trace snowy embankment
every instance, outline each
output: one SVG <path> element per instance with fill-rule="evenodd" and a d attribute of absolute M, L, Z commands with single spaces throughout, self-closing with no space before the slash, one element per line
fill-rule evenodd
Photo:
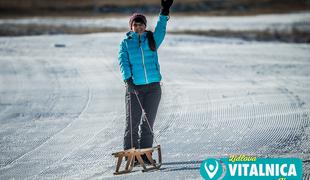
<path fill-rule="evenodd" d="M 200 162 L 208 157 L 219 157 L 231 154 L 245 154 L 266 157 L 298 157 L 303 159 L 304 178 L 309 177 L 310 169 L 310 118 L 310 46 L 306 44 L 299 44 L 248 42 L 242 40 L 209 38 L 196 36 L 174 35 L 168 34 L 159 52 L 163 81 L 163 95 L 154 129 L 158 140 L 162 147 L 164 164 L 159 172 L 142 173 L 138 167 L 130 175 L 113 176 L 115 165 L 111 153 L 122 149 L 122 140 L 125 123 L 124 87 L 119 71 L 117 60 L 118 45 L 124 33 L 105 33 L 103 34 L 47 36 L 0 38 L 0 162 L 0 179 L 86 179 L 114 178 L 119 179 L 201 179 L 199 172 Z M 54 44 L 64 44 L 65 48 L 56 48 Z"/>
<path fill-rule="evenodd" d="M 175 33 L 181 33 L 214 36 L 237 37 L 253 40 L 274 40 L 290 42 L 310 42 L 310 12 L 302 12 L 300 13 L 263 15 L 251 16 L 214 17 L 196 16 L 177 16 L 171 15 L 171 20 L 169 23 L 168 32 Z M 124 31 L 128 30 L 128 16 L 122 16 L 118 17 L 94 18 L 67 18 L 55 17 L 51 18 L 47 17 L 41 17 L 14 19 L 0 19 L 0 35 L 25 35 L 48 34 L 79 33 L 102 32 L 111 32 Z M 148 28 L 153 29 L 157 19 L 157 16 L 148 16 Z"/>

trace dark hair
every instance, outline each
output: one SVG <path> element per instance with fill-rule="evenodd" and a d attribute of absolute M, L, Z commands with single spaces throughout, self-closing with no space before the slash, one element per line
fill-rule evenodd
<path fill-rule="evenodd" d="M 146 36 L 147 36 L 149 46 L 152 51 L 156 51 L 156 43 L 154 38 L 153 33 L 152 31 L 145 31 L 147 32 Z"/>

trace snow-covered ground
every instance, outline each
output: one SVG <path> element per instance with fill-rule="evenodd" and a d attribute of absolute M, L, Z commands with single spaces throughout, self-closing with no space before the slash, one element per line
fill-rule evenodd
<path fill-rule="evenodd" d="M 201 161 L 208 157 L 220 157 L 232 154 L 243 154 L 267 157 L 298 157 L 303 159 L 304 177 L 309 176 L 310 170 L 310 58 L 310 44 L 296 44 L 265 42 L 250 42 L 234 39 L 222 39 L 183 35 L 174 35 L 168 34 L 159 52 L 163 81 L 162 85 L 163 95 L 154 129 L 157 138 L 162 147 L 164 163 L 160 171 L 142 173 L 140 168 L 135 168 L 133 174 L 114 176 L 115 160 L 111 153 L 122 149 L 122 142 L 125 123 L 124 86 L 122 82 L 117 60 L 118 45 L 124 33 L 103 33 L 101 34 L 19 37 L 14 38 L 6 37 L 0 38 L 0 179 L 124 179 L 201 179 L 199 168 Z M 65 48 L 56 48 L 54 44 L 66 44 Z"/>
<path fill-rule="evenodd" d="M 274 14 L 250 16 L 235 16 L 229 17 L 225 16 L 221 17 L 190 16 L 177 16 L 171 15 L 171 21 L 169 22 L 168 31 L 178 32 L 187 31 L 199 31 L 220 30 L 243 31 L 265 31 L 290 32 L 293 30 L 305 31 L 310 32 L 310 12 L 305 12 L 286 14 Z M 122 16 L 118 17 L 94 18 L 84 18 L 76 17 L 78 18 L 46 17 L 20 18 L 18 19 L 0 19 L 0 24 L 4 27 L 10 25 L 30 25 L 57 26 L 73 27 L 96 28 L 113 28 L 122 30 L 124 29 L 128 29 L 128 20 L 129 16 Z M 157 20 L 157 16 L 147 16 L 149 29 L 153 29 Z"/>

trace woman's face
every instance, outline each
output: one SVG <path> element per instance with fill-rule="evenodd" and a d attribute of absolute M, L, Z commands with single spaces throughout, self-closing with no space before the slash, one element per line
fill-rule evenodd
<path fill-rule="evenodd" d="M 142 34 L 145 30 L 146 27 L 143 23 L 139 22 L 133 22 L 132 25 L 132 30 L 137 33 L 140 34 Z"/>

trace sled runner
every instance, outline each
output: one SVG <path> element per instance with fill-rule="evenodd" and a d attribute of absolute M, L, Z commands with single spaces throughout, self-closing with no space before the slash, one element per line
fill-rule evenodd
<path fill-rule="evenodd" d="M 138 162 L 143 168 L 142 172 L 146 172 L 152 170 L 159 169 L 162 163 L 161 150 L 160 145 L 151 148 L 139 149 L 132 148 L 132 149 L 117 152 L 112 154 L 113 155 L 117 158 L 116 163 L 116 170 L 113 175 L 117 175 L 131 172 L 134 166 L 135 160 L 139 161 Z M 122 164 L 122 161 L 123 157 L 127 157 L 127 161 L 125 164 L 125 169 L 120 171 L 120 168 Z M 149 161 L 151 167 L 147 167 L 146 163 L 144 161 L 141 156 L 143 155 L 147 155 L 146 156 Z M 152 157 L 153 151 L 154 153 L 157 149 L 158 159 L 158 163 L 156 163 Z"/>
<path fill-rule="evenodd" d="M 131 141 L 131 149 L 121 151 L 113 153 L 111 154 L 116 158 L 116 169 L 114 173 L 114 175 L 124 174 L 127 173 L 131 172 L 136 163 L 139 163 L 143 169 L 142 172 L 147 172 L 147 171 L 159 169 L 162 164 L 161 148 L 159 144 L 157 142 L 151 127 L 149 123 L 145 112 L 139 99 L 136 91 L 134 92 L 142 110 L 142 115 L 147 123 L 153 136 L 154 140 L 157 145 L 151 148 L 137 149 L 133 147 L 133 143 Z M 157 153 L 158 157 L 157 162 L 152 158 L 152 155 Z M 124 164 L 125 165 L 124 170 L 120 170 L 122 164 Z M 143 160 L 142 156 L 146 157 L 148 161 L 146 164 L 145 159 Z M 122 163 L 124 156 L 127 161 L 126 163 Z M 131 133 L 131 138 L 132 136 L 132 131 Z M 148 165 L 152 167 L 147 167 Z"/>

